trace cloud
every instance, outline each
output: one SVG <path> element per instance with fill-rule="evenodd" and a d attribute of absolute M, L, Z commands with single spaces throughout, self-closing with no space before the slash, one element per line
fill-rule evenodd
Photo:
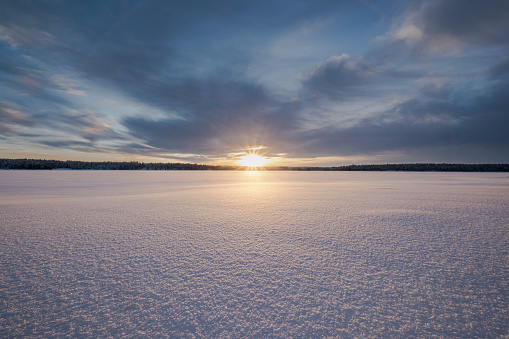
<path fill-rule="evenodd" d="M 23 27 L 15 24 L 7 25 L 0 24 L 0 40 L 9 43 L 13 47 L 19 47 L 19 45 L 33 45 L 42 46 L 53 45 L 57 44 L 55 38 L 49 33 L 32 28 Z"/>
<path fill-rule="evenodd" d="M 98 115 L 91 112 L 55 112 L 34 114 L 34 117 L 45 123 L 46 125 L 58 131 L 73 134 L 91 142 L 95 142 L 101 140 L 126 140 L 125 136 L 113 130 L 113 129 L 105 120 L 101 119 Z"/>
<path fill-rule="evenodd" d="M 13 124 L 30 125 L 34 123 L 31 120 L 29 115 L 4 103 L 0 103 L 0 122 L 3 124 Z"/>
<path fill-rule="evenodd" d="M 151 146 L 175 152 L 203 153 L 208 154 L 215 152 L 224 153 L 229 153 L 233 150 L 250 146 L 263 145 L 290 129 L 296 128 L 298 124 L 297 116 L 299 109 L 299 102 L 280 102 L 269 94 L 265 87 L 253 82 L 233 80 L 220 77 L 211 77 L 206 79 L 190 79 L 182 80 L 174 84 L 163 83 L 155 86 L 152 100 L 159 102 L 171 112 L 177 112 L 177 117 L 172 117 L 156 120 L 145 117 L 129 117 L 124 119 L 124 124 L 134 136 L 146 141 Z"/>
<path fill-rule="evenodd" d="M 19 36 L 12 36 L 14 54 L 23 51 L 38 57 L 38 62 L 51 67 L 63 65 L 101 86 L 117 90 L 133 99 L 157 108 L 163 112 L 163 118 L 133 116 L 120 118 L 134 137 L 145 141 L 151 147 L 166 151 L 199 153 L 214 150 L 229 152 L 234 147 L 261 143 L 269 133 L 276 134 L 278 126 L 293 126 L 296 122 L 295 113 L 290 110 L 295 104 L 278 101 L 269 94 L 266 87 L 249 80 L 242 74 L 230 75 L 231 70 L 224 72 L 213 68 L 204 72 L 196 72 L 180 68 L 191 61 L 194 68 L 195 57 L 205 64 L 209 61 L 194 53 L 205 45 L 210 46 L 223 39 L 223 28 L 219 25 L 208 28 L 207 23 L 216 23 L 226 17 L 237 22 L 236 14 L 254 18 L 243 6 L 239 9 L 227 2 L 220 2 L 211 6 L 207 1 L 198 6 L 163 2 L 161 6 L 129 5 L 123 8 L 119 3 L 107 4 L 100 11 L 93 2 L 90 7 L 98 13 L 85 30 L 77 26 L 83 24 L 78 21 L 65 21 L 66 28 L 53 32 L 47 22 L 56 17 L 70 18 L 78 15 L 77 10 L 64 4 L 56 4 L 50 14 L 35 20 L 35 8 L 16 14 L 26 22 L 37 22 L 37 30 L 47 29 L 59 38 L 58 56 L 50 59 L 46 53 L 38 54 L 40 45 Z M 71 102 L 66 101 L 58 92 L 63 90 L 69 93 L 81 95 L 86 93 L 78 86 L 79 82 L 62 73 L 32 72 L 27 69 L 22 74 L 28 81 L 21 82 L 19 75 L 9 80 L 22 91 L 34 97 L 39 89 L 38 104 L 47 98 L 62 99 L 57 107 L 37 115 L 37 121 L 42 121 L 56 130 L 68 132 L 92 142 L 108 139 L 123 140 L 124 135 L 96 120 Z M 197 46 L 194 35 L 204 33 Z M 249 26 L 259 26 L 259 21 L 251 20 Z M 15 102 L 21 107 L 29 109 L 24 102 Z M 269 20 L 271 25 L 276 25 L 275 17 Z M 217 35 L 207 43 L 207 36 Z M 259 6 L 254 6 L 253 12 L 260 11 Z M 231 30 L 226 36 L 234 35 L 235 30 Z M 12 63 L 8 69 L 17 69 Z M 227 54 L 221 52 L 223 58 L 228 58 Z M 32 64 L 27 62 L 32 69 L 36 69 Z"/>
<path fill-rule="evenodd" d="M 10 101 L 13 105 L 21 107 L 24 109 L 39 109 L 52 107 L 52 109 L 65 107 L 74 109 L 75 105 L 57 92 L 61 87 L 52 80 L 50 74 L 38 65 L 38 63 L 22 57 L 20 58 L 16 51 L 10 51 L 0 56 L 0 90 L 4 92 L 3 100 Z"/>
<path fill-rule="evenodd" d="M 69 76 L 61 74 L 59 74 L 51 76 L 51 80 L 61 88 L 61 89 L 70 94 L 83 96 L 87 94 L 86 90 L 79 89 L 79 85 L 78 82 L 70 78 Z"/>
<path fill-rule="evenodd" d="M 33 122 L 29 115 L 4 103 L 0 102 L 0 136 L 5 136 L 9 134 L 15 133 L 16 128 L 15 127 L 16 125 L 27 126 L 32 126 Z"/>
<path fill-rule="evenodd" d="M 493 160 L 509 147 L 509 136 L 507 129 L 509 118 L 507 111 L 509 100 L 506 94 L 509 89 L 509 83 L 498 83 L 481 94 L 465 102 L 466 93 L 459 94 L 445 89 L 443 99 L 431 98 L 424 93 L 422 95 L 395 105 L 392 109 L 381 114 L 359 120 L 355 125 L 345 128 L 330 126 L 303 132 L 296 138 L 300 141 L 302 154 L 309 156 L 336 154 L 344 155 L 375 154 L 382 152 L 400 151 L 415 156 L 423 155 L 432 159 L 440 156 L 443 160 L 459 151 L 466 155 L 471 150 L 470 156 L 475 157 L 491 156 Z"/>
<path fill-rule="evenodd" d="M 66 139 L 62 140 L 54 139 L 42 139 L 37 141 L 37 143 L 48 146 L 56 148 L 61 148 L 77 150 L 86 151 L 96 151 L 94 152 L 100 151 L 98 148 L 89 142 L 83 141 L 79 141 Z"/>
<path fill-rule="evenodd" d="M 501 60 L 490 69 L 489 74 L 490 76 L 495 78 L 500 77 L 506 77 L 509 73 L 509 58 L 504 58 L 506 59 Z"/>
<path fill-rule="evenodd" d="M 2 136 L 14 136 L 21 137 L 34 142 L 39 143 L 46 138 L 51 137 L 57 139 L 65 138 L 68 142 L 64 141 L 57 141 L 61 145 L 73 145 L 85 143 L 92 147 L 96 142 L 113 140 L 121 142 L 133 139 L 116 131 L 103 119 L 96 114 L 89 112 L 69 111 L 65 112 L 61 111 L 52 111 L 34 112 L 26 111 L 8 104 L 0 103 L 0 132 Z M 46 145 L 54 145 L 50 142 L 45 142 Z M 32 132 L 27 133 L 27 129 Z"/>
<path fill-rule="evenodd" d="M 509 22 L 507 18 L 509 14 L 509 2 L 502 0 L 476 0 L 472 1 L 452 0 L 435 0 L 426 2 L 416 11 L 408 14 L 403 21 L 392 33 L 392 38 L 397 41 L 404 41 L 412 46 L 414 50 L 420 53 L 432 51 L 444 52 L 456 51 L 466 46 L 474 45 L 479 46 L 489 46 L 505 44 L 509 43 Z"/>
<path fill-rule="evenodd" d="M 369 155 L 397 152 L 416 159 L 442 159 L 447 162 L 455 154 L 461 154 L 465 158 L 499 159 L 509 145 L 507 130 L 509 120 L 506 113 L 509 103 L 503 93 L 508 87 L 504 77 L 509 69 L 506 57 L 490 68 L 489 75 L 499 83 L 489 83 L 489 79 L 484 79 L 485 73 L 469 69 L 470 74 L 450 66 L 447 71 L 438 71 L 446 64 L 443 59 L 428 57 L 425 63 L 421 55 L 431 51 L 448 53 L 469 46 L 506 46 L 509 40 L 508 4 L 494 1 L 483 2 L 479 1 L 465 3 L 461 1 L 432 1 L 424 3 L 417 11 L 406 14 L 402 24 L 397 25 L 387 36 L 378 39 L 377 44 L 361 58 L 352 58 L 346 54 L 332 57 L 316 66 L 302 82 L 305 90 L 313 94 L 312 98 L 325 97 L 331 100 L 329 108 L 337 118 L 343 116 L 349 111 L 346 104 L 356 97 L 363 98 L 368 102 L 374 96 L 382 94 L 382 88 L 395 88 L 397 92 L 383 94 L 398 98 L 392 108 L 375 109 L 369 114 L 358 117 L 356 122 L 343 126 L 339 123 L 320 126 L 307 130 L 295 131 L 290 134 L 303 157 L 338 155 L 342 156 Z M 454 62 L 463 63 L 467 60 L 458 57 Z"/>
<path fill-rule="evenodd" d="M 156 1 L 145 2 L 118 2 L 88 1 L 86 6 L 60 2 L 33 2 L 20 5 L 6 5 L 0 19 L 4 19 L 5 25 L 16 25 L 25 29 L 46 32 L 58 41 L 58 46 L 53 47 L 50 52 L 39 53 L 43 47 L 30 39 L 12 35 L 11 39 L 18 48 L 36 56 L 39 60 L 55 67 L 61 67 L 62 63 L 73 68 L 87 78 L 151 104 L 152 83 L 172 83 L 180 78 L 201 77 L 214 72 L 221 67 L 217 60 L 224 60 L 223 67 L 230 69 L 236 63 L 247 63 L 251 55 L 262 49 L 272 37 L 284 32 L 290 27 L 299 27 L 304 23 L 319 20 L 320 15 L 336 10 L 343 2 L 315 1 L 288 7 L 286 4 L 263 1 L 254 4 L 230 0 L 210 2 L 202 0 L 179 2 Z"/>
<path fill-rule="evenodd" d="M 209 107 L 211 101 L 197 101 L 201 104 L 193 106 L 191 101 L 187 102 L 190 114 L 188 119 L 169 118 L 157 120 L 142 117 L 126 118 L 124 123 L 132 135 L 146 142 L 154 152 L 177 152 L 209 155 L 226 154 L 247 145 L 254 146 L 258 145 L 269 146 L 268 156 L 285 152 L 287 157 L 303 157 L 372 155 L 398 152 L 418 161 L 451 160 L 455 155 L 471 156 L 492 161 L 509 145 L 506 128 L 509 124 L 509 118 L 506 113 L 509 102 L 505 93 L 509 88 L 508 84 L 503 82 L 494 84 L 478 95 L 466 88 L 459 89 L 452 83 L 440 82 L 439 86 L 434 86 L 432 90 L 426 85 L 415 97 L 396 104 L 389 110 L 376 112 L 371 116 L 358 119 L 356 123 L 348 126 L 332 125 L 309 129 L 303 128 L 300 116 L 304 107 L 301 101 L 284 104 L 265 96 L 265 104 L 239 115 L 235 108 L 244 106 L 231 105 L 219 100 Z M 214 97 L 219 98 L 236 86 L 218 88 L 209 81 L 209 86 L 201 87 L 197 85 L 178 92 L 183 98 L 200 97 L 214 87 Z M 239 89 L 236 96 L 241 103 L 252 102 L 252 87 L 246 85 L 244 90 Z M 254 96 L 259 104 L 260 97 Z"/>
<path fill-rule="evenodd" d="M 361 58 L 353 60 L 346 53 L 338 56 L 332 56 L 326 61 L 319 64 L 304 78 L 303 83 L 304 88 L 308 90 L 313 94 L 318 95 L 324 95 L 328 97 L 337 99 L 352 94 L 358 86 L 366 83 L 367 79 L 373 75 L 375 71 L 371 65 Z"/>

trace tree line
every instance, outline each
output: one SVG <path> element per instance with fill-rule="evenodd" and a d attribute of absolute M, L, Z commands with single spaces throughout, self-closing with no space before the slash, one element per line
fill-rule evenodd
<path fill-rule="evenodd" d="M 68 169 L 71 170 L 246 170 L 251 168 L 240 166 L 216 165 L 197 164 L 187 163 L 149 163 L 133 161 L 127 162 L 121 162 L 103 161 L 105 162 L 47 160 L 45 159 L 0 159 L 0 169 L 44 170 Z M 263 170 L 296 171 L 414 171 L 421 172 L 428 171 L 451 172 L 509 172 L 509 164 L 464 164 L 436 163 L 411 163 L 407 164 L 387 164 L 353 165 L 322 167 L 316 167 L 298 166 L 294 167 L 284 166 L 271 166 L 263 167 Z"/>

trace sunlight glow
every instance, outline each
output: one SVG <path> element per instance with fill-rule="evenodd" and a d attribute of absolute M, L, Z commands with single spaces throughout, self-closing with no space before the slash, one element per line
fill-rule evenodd
<path fill-rule="evenodd" d="M 269 158 L 261 156 L 257 154 L 251 153 L 253 154 L 247 154 L 241 157 L 238 161 L 239 164 L 243 166 L 252 167 L 259 167 L 263 166 L 267 163 L 269 162 Z"/>

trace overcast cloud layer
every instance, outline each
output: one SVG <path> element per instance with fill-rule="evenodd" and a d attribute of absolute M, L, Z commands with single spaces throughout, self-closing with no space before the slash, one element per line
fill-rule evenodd
<path fill-rule="evenodd" d="M 0 157 L 34 157 L 93 160 L 117 159 L 159 161 L 226 162 L 253 148 L 286 164 L 329 164 L 392 162 L 509 162 L 509 1 L 485 1 L 435 0 L 423 2 L 393 1 L 206 1 L 155 1 L 97 1 L 75 2 L 45 1 L 10 1 L 0 3 Z"/>

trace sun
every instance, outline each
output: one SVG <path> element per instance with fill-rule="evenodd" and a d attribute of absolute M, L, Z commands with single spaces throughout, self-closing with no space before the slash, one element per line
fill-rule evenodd
<path fill-rule="evenodd" d="M 261 156 L 253 153 L 254 154 L 247 154 L 241 157 L 238 161 L 239 164 L 243 166 L 250 167 L 259 167 L 263 166 L 270 161 L 267 157 L 265 157 Z"/>

